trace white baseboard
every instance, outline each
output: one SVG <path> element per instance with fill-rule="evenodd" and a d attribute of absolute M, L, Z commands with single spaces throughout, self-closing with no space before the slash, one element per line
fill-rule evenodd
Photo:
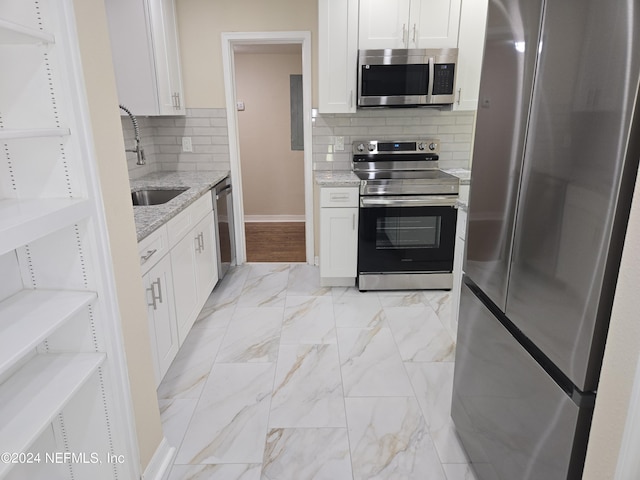
<path fill-rule="evenodd" d="M 245 215 L 244 218 L 245 223 L 270 222 L 305 222 L 305 215 Z"/>
<path fill-rule="evenodd" d="M 170 446 L 165 436 L 163 438 L 146 468 L 143 474 L 142 480 L 165 480 L 167 479 L 176 454 L 176 449 L 177 448 Z"/>

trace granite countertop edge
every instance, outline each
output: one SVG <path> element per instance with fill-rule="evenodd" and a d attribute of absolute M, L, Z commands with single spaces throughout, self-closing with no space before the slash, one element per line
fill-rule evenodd
<path fill-rule="evenodd" d="M 322 187 L 345 186 L 360 186 L 360 180 L 352 171 L 348 171 L 314 171 L 314 179 L 316 184 Z"/>
<path fill-rule="evenodd" d="M 186 188 L 184 192 L 168 202 L 160 205 L 146 206 L 134 206 L 134 219 L 136 228 L 137 242 L 141 241 L 201 197 L 213 187 L 229 175 L 229 170 L 217 170 L 213 171 L 183 172 L 155 172 L 134 180 L 130 180 L 130 186 L 132 192 L 150 188 L 161 189 L 159 190 Z"/>

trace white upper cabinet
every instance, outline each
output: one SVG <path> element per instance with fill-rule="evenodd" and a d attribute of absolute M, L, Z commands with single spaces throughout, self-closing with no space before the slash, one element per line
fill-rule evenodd
<path fill-rule="evenodd" d="M 165 115 L 185 115 L 175 7 L 175 0 L 105 0 L 108 17 L 112 51 L 119 101 L 130 109 L 133 114 L 146 116 Z"/>
<path fill-rule="evenodd" d="M 390 2 L 386 0 L 360 0 L 359 27 L 359 49 L 412 48 L 441 48 L 456 47 L 458 43 L 458 34 L 461 0 L 400 0 L 396 2 Z"/>
<path fill-rule="evenodd" d="M 318 0 L 319 30 L 319 112 L 324 113 L 354 113 L 356 108 L 358 29 L 358 0 Z"/>
<path fill-rule="evenodd" d="M 453 106 L 454 110 L 476 110 L 477 108 L 486 26 L 486 20 L 488 4 L 488 0 L 462 0 L 460 18 L 460 26 L 458 44 L 458 60 L 456 76 L 457 93 L 456 100 Z"/>

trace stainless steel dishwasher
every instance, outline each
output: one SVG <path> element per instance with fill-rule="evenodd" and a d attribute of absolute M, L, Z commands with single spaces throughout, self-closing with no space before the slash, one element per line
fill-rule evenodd
<path fill-rule="evenodd" d="M 227 175 L 225 179 L 216 184 L 212 190 L 214 208 L 216 224 L 218 273 L 220 281 L 224 277 L 231 265 L 235 265 L 235 252 L 234 229 L 233 215 L 232 188 L 230 179 Z"/>

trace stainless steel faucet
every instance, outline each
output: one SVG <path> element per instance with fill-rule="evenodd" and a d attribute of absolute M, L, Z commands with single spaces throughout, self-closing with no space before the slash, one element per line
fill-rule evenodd
<path fill-rule="evenodd" d="M 135 136 L 135 149 L 125 149 L 126 152 L 132 152 L 136 153 L 137 157 L 136 165 L 145 165 L 146 163 L 144 154 L 144 150 L 140 144 L 141 142 L 138 125 L 136 117 L 131 113 L 129 109 L 124 106 L 120 104 L 118 107 L 127 113 L 131 120 L 134 128 Z"/>

